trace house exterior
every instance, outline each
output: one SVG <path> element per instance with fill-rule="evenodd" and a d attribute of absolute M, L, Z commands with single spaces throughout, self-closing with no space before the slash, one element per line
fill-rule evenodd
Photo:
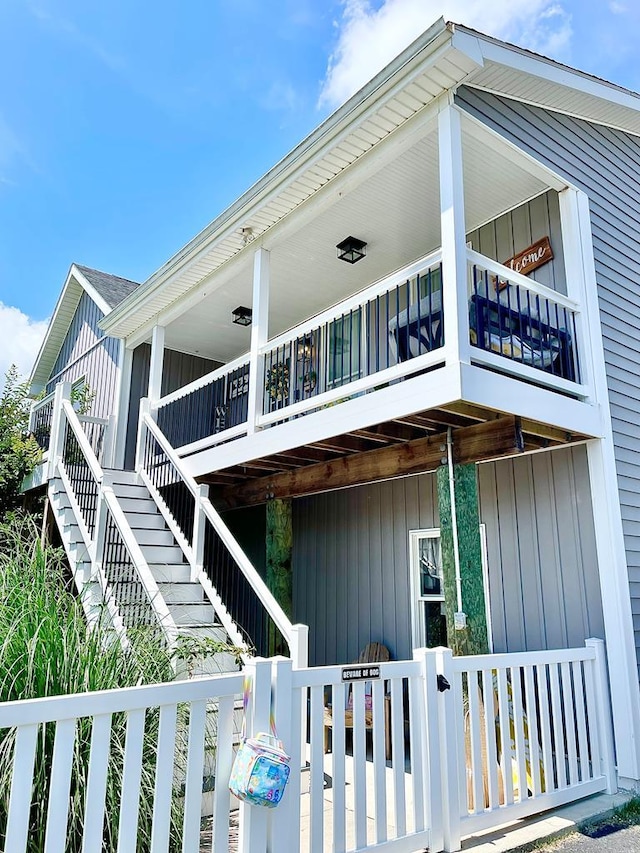
<path fill-rule="evenodd" d="M 59 386 L 58 397 L 34 406 L 34 432 L 44 422 L 52 434 L 38 482 L 47 484 L 68 555 L 87 573 L 102 570 L 102 591 L 121 583 L 102 557 L 111 518 L 139 576 L 146 616 L 178 631 L 196 625 L 184 617 L 187 602 L 234 638 L 273 651 L 277 632 L 304 657 L 298 623 L 309 626 L 309 660 L 317 665 L 350 662 L 370 639 L 385 643 L 395 658 L 410 658 L 412 647 L 452 642 L 444 610 L 468 610 L 469 588 L 457 541 L 454 585 L 447 591 L 439 567 L 445 471 L 474 465 L 477 552 L 472 571 L 479 579 L 487 644 L 493 652 L 571 647 L 598 635 L 606 639 L 619 779 L 640 781 L 640 597 L 639 336 L 640 203 L 633 188 L 640 178 L 640 96 L 458 25 L 438 21 L 155 274 L 139 286 L 73 265 L 32 376 L 34 392 Z M 270 508 L 290 501 L 292 601 L 285 606 L 265 585 Z M 96 459 L 74 474 L 80 447 L 63 381 L 85 377 L 96 396 L 83 428 L 112 416 Z M 123 631 L 137 619 L 135 607 L 114 595 L 113 617 Z M 113 372 L 84 369 L 92 353 L 110 352 Z M 456 473 L 450 482 L 456 530 Z M 81 328 L 91 328 L 91 342 L 79 344 Z"/>

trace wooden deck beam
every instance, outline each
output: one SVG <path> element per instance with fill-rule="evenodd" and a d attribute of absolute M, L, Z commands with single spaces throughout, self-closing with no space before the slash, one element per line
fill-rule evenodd
<path fill-rule="evenodd" d="M 259 504 L 274 498 L 295 497 L 402 476 L 432 471 L 438 468 L 446 457 L 446 432 L 428 437 L 350 455 L 334 460 L 302 467 L 295 470 L 264 477 L 224 488 L 220 494 L 228 508 Z M 453 432 L 455 461 L 459 463 L 476 462 L 515 454 L 524 451 L 525 444 L 519 420 L 511 415 L 484 423 L 458 429 Z"/>

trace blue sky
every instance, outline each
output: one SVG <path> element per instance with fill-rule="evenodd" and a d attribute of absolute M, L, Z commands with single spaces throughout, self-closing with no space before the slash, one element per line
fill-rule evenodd
<path fill-rule="evenodd" d="M 71 261 L 77 262 L 142 281 L 290 149 L 337 105 L 441 14 L 534 49 L 634 89 L 640 89 L 640 64 L 636 55 L 640 32 L 638 0 L 344 0 L 190 0 L 186 3 L 136 0 L 0 0 L 0 372 L 13 360 L 27 373 Z"/>

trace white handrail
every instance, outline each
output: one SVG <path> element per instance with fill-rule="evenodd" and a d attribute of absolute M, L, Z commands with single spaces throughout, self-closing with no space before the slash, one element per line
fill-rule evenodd
<path fill-rule="evenodd" d="M 266 354 L 280 346 L 298 338 L 314 330 L 318 327 L 362 306 L 372 299 L 404 283 L 427 269 L 437 265 L 441 260 L 443 251 L 439 248 L 420 259 L 380 280 L 342 301 L 337 303 L 315 316 L 269 340 L 260 350 L 260 354 Z"/>
<path fill-rule="evenodd" d="M 82 423 L 95 424 L 100 425 L 107 426 L 109 420 L 105 418 L 94 417 L 96 416 L 82 415 L 78 414 L 77 416 L 79 421 Z"/>
<path fill-rule="evenodd" d="M 29 422 L 29 430 L 33 432 L 34 426 L 35 414 L 48 405 L 52 406 L 51 414 L 53 415 L 53 406 L 55 395 L 55 391 L 50 393 L 41 399 L 33 401 L 31 406 Z"/>
<path fill-rule="evenodd" d="M 80 419 L 69 400 L 62 399 L 62 413 L 72 430 L 99 489 L 99 499 L 104 501 L 117 527 L 142 585 L 164 633 L 170 648 L 174 647 L 178 634 L 176 625 L 160 592 L 156 582 L 129 525 L 112 488 L 104 484 L 104 473 L 81 426 Z M 101 572 L 101 581 L 106 581 L 102 567 L 103 555 L 93 553 L 92 569 Z M 96 506 L 96 520 L 99 508 Z M 93 419 L 89 422 L 94 422 L 98 419 Z M 65 487 L 68 491 L 68 483 Z"/>
<path fill-rule="evenodd" d="M 195 512 L 202 510 L 254 591 L 269 615 L 282 634 L 291 650 L 292 638 L 292 624 L 258 573 L 209 500 L 201 496 L 197 482 L 183 470 L 182 462 L 162 432 L 149 414 L 143 414 L 143 424 L 152 434 L 174 467 L 193 496 L 196 504 Z M 211 600 L 208 588 L 203 584 L 204 591 Z M 201 572 L 196 578 L 202 584 Z"/>
<path fill-rule="evenodd" d="M 143 416 L 143 424 L 154 437 L 170 461 L 174 466 L 178 472 L 181 478 L 195 499 L 198 497 L 198 485 L 194 478 L 193 478 L 182 469 L 181 460 L 158 426 L 149 414 L 145 413 Z"/>
<path fill-rule="evenodd" d="M 291 648 L 291 632 L 292 624 L 242 549 L 233 536 L 208 498 L 201 499 L 202 509 L 245 577 L 260 599 L 275 624 Z"/>
<path fill-rule="evenodd" d="M 70 402 L 66 399 L 62 401 L 62 411 L 68 424 L 72 429 L 85 459 L 97 484 L 100 485 L 103 478 L 103 471 L 93 450 L 90 443 L 81 427 L 78 417 Z"/>
<path fill-rule="evenodd" d="M 178 636 L 178 630 L 145 558 L 114 492 L 111 487 L 105 486 L 102 491 L 108 509 L 121 537 L 151 606 L 166 637 L 170 649 L 174 649 Z"/>
<path fill-rule="evenodd" d="M 467 258 L 469 263 L 483 268 L 494 273 L 498 276 L 508 280 L 510 284 L 517 285 L 543 298 L 551 301 L 574 312 L 580 312 L 579 303 L 550 288 L 535 281 L 475 251 L 467 249 Z"/>
<path fill-rule="evenodd" d="M 197 379 L 160 398 L 155 404 L 155 408 L 161 408 L 222 378 L 242 367 L 249 364 L 249 354 L 247 353 L 231 361 Z"/>

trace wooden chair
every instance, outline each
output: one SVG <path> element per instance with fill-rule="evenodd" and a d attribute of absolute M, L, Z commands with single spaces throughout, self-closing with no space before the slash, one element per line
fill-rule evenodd
<path fill-rule="evenodd" d="M 391 657 L 389 650 L 381 643 L 374 642 L 368 644 L 363 650 L 354 664 L 382 663 L 390 661 Z M 385 722 L 385 756 L 388 761 L 391 756 L 391 710 L 390 697 L 385 694 L 384 712 Z M 329 730 L 333 728 L 332 707 L 324 706 L 324 753 L 329 752 Z M 365 726 L 368 731 L 373 729 L 373 711 L 365 708 Z M 345 728 L 353 728 L 353 712 L 352 708 L 345 708 Z"/>

